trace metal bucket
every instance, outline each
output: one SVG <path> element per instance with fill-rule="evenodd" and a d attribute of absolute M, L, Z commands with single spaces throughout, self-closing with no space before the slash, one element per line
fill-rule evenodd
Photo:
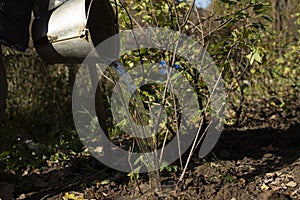
<path fill-rule="evenodd" d="M 69 0 L 58 7 L 36 18 L 33 23 L 32 30 L 32 36 L 35 48 L 41 58 L 48 63 L 81 63 L 92 50 L 100 43 L 106 39 L 118 33 L 118 30 L 113 9 L 109 1 L 107 0 Z M 119 44 L 118 37 L 114 37 L 115 39 L 108 52 L 107 51 L 105 57 L 109 56 L 114 57 L 118 54 L 119 48 Z"/>

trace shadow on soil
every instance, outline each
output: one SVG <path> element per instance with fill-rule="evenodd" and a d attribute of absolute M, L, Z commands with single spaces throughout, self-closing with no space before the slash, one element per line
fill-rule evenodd
<path fill-rule="evenodd" d="M 300 126 L 299 124 L 285 131 L 281 130 L 264 129 L 248 130 L 244 131 L 230 130 L 224 131 L 213 151 L 213 152 L 219 160 L 241 160 L 246 157 L 255 159 L 258 163 L 255 170 L 242 177 L 248 180 L 252 180 L 257 176 L 262 175 L 268 172 L 280 169 L 292 163 L 300 157 Z M 78 159 L 69 167 L 61 169 L 50 169 L 42 173 L 29 175 L 24 177 L 13 175 L 9 175 L 6 181 L 14 185 L 15 191 L 14 196 L 17 197 L 22 194 L 26 194 L 26 199 L 32 200 L 52 197 L 62 192 L 71 191 L 82 191 L 85 187 L 90 186 L 96 182 L 107 178 L 112 179 L 118 184 L 125 184 L 128 179 L 126 175 L 112 170 L 104 166 L 93 158 L 89 158 L 86 160 Z M 208 161 L 213 157 L 212 153 L 207 156 Z M 191 163 L 191 167 L 198 165 L 200 163 Z M 278 159 L 270 159 L 271 155 Z"/>
<path fill-rule="evenodd" d="M 285 131 L 281 130 L 271 129 L 260 129 L 240 131 L 234 130 L 224 131 L 221 136 L 213 151 L 217 158 L 221 160 L 241 160 L 247 157 L 250 158 L 255 159 L 257 163 L 254 171 L 242 177 L 250 181 L 254 179 L 256 175 L 257 176 L 276 170 L 278 170 L 291 164 L 300 157 L 300 124 L 298 124 Z M 212 157 L 211 153 L 208 157 Z"/>

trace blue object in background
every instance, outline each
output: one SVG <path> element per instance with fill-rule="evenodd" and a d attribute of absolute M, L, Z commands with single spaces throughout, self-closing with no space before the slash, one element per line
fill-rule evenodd
<path fill-rule="evenodd" d="M 166 67 L 166 62 L 167 61 L 163 60 L 159 63 L 162 65 Z"/>
<path fill-rule="evenodd" d="M 180 69 L 182 67 L 180 65 L 175 63 L 174 66 L 176 70 Z"/>
<path fill-rule="evenodd" d="M 164 60 L 163 59 L 160 63 L 160 73 L 164 75 L 165 73 L 166 75 L 166 61 Z"/>
<path fill-rule="evenodd" d="M 160 70 L 161 74 L 166 74 L 166 69 L 167 65 L 165 60 L 162 60 L 160 63 Z M 175 63 L 174 66 L 175 69 L 177 70 L 181 69 L 181 66 L 180 65 Z"/>

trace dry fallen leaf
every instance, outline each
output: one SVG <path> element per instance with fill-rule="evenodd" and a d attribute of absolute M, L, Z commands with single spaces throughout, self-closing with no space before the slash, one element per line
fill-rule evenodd
<path fill-rule="evenodd" d="M 287 183 L 286 186 L 288 187 L 292 187 L 293 188 L 297 186 L 297 183 L 293 181 L 291 181 Z"/>
<path fill-rule="evenodd" d="M 263 191 L 266 191 L 270 188 L 265 184 L 264 183 L 261 187 L 262 192 Z"/>

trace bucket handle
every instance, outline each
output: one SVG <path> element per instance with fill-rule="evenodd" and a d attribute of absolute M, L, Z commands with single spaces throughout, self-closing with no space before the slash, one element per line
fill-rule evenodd
<path fill-rule="evenodd" d="M 82 31 L 80 35 L 81 38 L 85 38 L 88 41 L 92 41 L 92 40 L 89 30 L 88 23 L 87 23 L 89 18 L 91 7 L 94 0 L 91 0 L 89 4 L 86 16 L 86 20 L 85 27 Z M 93 48 L 95 47 L 93 45 L 89 43 L 90 47 Z"/>
<path fill-rule="evenodd" d="M 94 0 L 91 0 L 88 7 L 86 19 L 88 22 L 89 17 L 92 4 Z M 86 25 L 87 27 L 87 22 Z"/>

